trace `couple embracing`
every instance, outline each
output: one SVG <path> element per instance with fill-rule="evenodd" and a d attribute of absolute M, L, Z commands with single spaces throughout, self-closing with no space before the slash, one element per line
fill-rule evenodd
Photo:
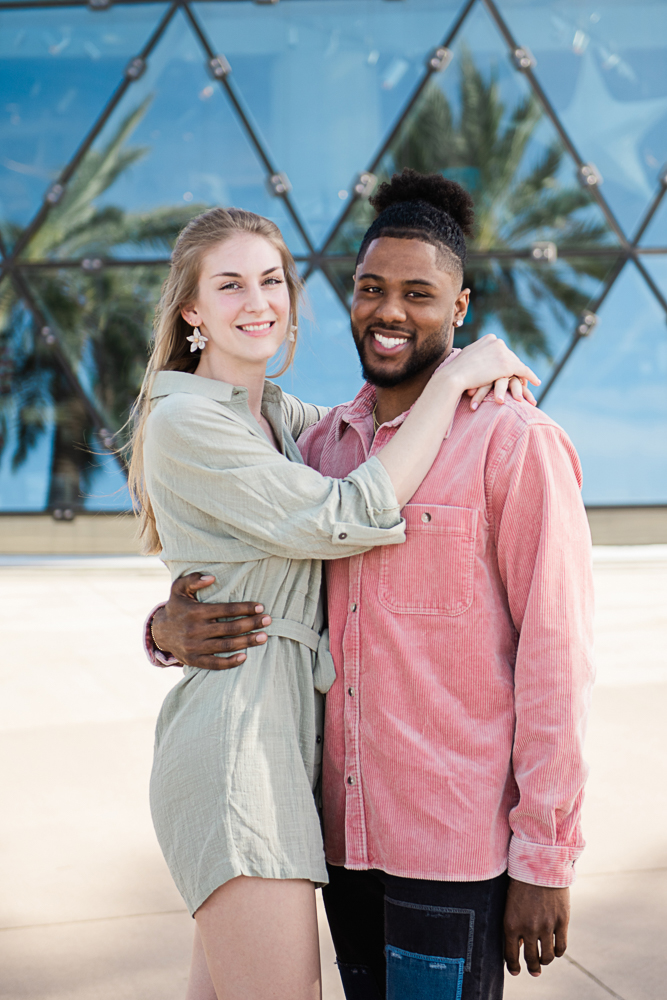
<path fill-rule="evenodd" d="M 565 951 L 573 866 L 583 847 L 580 814 L 586 770 L 581 748 L 592 674 L 590 538 L 581 497 L 580 463 L 565 433 L 536 407 L 526 383 L 539 380 L 501 341 L 490 335 L 459 352 L 451 345 L 469 304 L 463 274 L 473 215 L 471 197 L 452 181 L 407 170 L 381 186 L 373 201 L 378 214 L 360 245 L 350 320 L 366 383 L 353 401 L 327 410 L 286 395 L 266 377 L 266 365 L 284 344 L 290 363 L 298 334 L 299 280 L 282 236 L 272 222 L 242 210 L 217 208 L 192 221 L 178 239 L 158 310 L 155 344 L 137 409 L 131 483 L 140 506 L 146 552 L 160 552 L 174 580 L 170 601 L 149 619 L 146 644 L 155 663 L 185 664 L 183 677 L 168 694 L 158 721 L 150 799 L 156 831 L 171 873 L 196 923 L 187 1000 L 317 1000 L 321 993 L 314 889 L 321 885 L 347 1000 L 500 1000 L 504 966 L 517 975 L 521 948 L 531 975 Z"/>

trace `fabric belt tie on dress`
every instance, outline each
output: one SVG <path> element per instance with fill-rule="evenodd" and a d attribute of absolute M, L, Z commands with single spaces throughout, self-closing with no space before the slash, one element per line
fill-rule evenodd
<path fill-rule="evenodd" d="M 274 619 L 268 627 L 261 629 L 269 636 L 277 636 L 287 638 L 305 645 L 316 654 L 313 669 L 313 679 L 315 688 L 324 695 L 330 689 L 336 677 L 335 668 L 329 645 L 329 631 L 326 627 L 321 634 L 299 622 L 288 619 Z"/>

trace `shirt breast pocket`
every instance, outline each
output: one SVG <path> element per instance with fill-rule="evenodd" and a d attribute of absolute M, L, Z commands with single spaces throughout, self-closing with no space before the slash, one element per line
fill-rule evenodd
<path fill-rule="evenodd" d="M 478 513 L 475 509 L 432 504 L 410 504 L 403 507 L 402 514 L 406 522 L 406 540 L 404 544 L 382 547 L 378 591 L 380 604 L 393 613 L 456 616 L 468 610 L 472 605 L 475 549 Z"/>

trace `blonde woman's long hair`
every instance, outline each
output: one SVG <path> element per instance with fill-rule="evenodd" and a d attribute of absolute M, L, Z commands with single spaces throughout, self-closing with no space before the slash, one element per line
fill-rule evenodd
<path fill-rule="evenodd" d="M 134 510 L 139 514 L 141 549 L 144 554 L 157 554 L 162 548 L 151 503 L 145 484 L 143 456 L 144 430 L 150 410 L 150 395 L 155 372 L 172 370 L 194 373 L 199 359 L 199 353 L 192 353 L 187 338 L 194 329 L 182 318 L 181 311 L 196 301 L 203 260 L 212 249 L 238 234 L 251 234 L 263 237 L 280 253 L 290 300 L 290 322 L 295 338 L 288 343 L 285 359 L 279 370 L 268 377 L 273 378 L 282 374 L 292 363 L 296 348 L 299 300 L 302 288 L 293 258 L 278 227 L 270 220 L 250 212 L 235 208 L 215 208 L 193 219 L 179 235 L 172 254 L 169 275 L 164 283 L 155 315 L 152 349 L 140 393 L 132 409 L 130 420 L 133 430 L 129 447 L 131 451 L 128 474 L 128 482 Z"/>

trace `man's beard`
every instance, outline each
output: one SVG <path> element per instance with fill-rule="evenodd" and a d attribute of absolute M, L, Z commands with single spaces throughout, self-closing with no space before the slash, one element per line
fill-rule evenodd
<path fill-rule="evenodd" d="M 373 368 L 366 357 L 368 340 L 373 334 L 365 331 L 362 337 L 353 323 L 351 323 L 352 333 L 362 366 L 362 376 L 364 380 L 379 388 L 392 388 L 422 373 L 444 358 L 448 344 L 447 328 L 445 325 L 417 347 L 410 349 L 408 357 L 402 366 L 387 372 Z M 388 334 L 406 334 L 407 330 L 395 329 L 388 326 L 381 328 Z M 413 344 L 415 338 L 411 337 Z"/>

